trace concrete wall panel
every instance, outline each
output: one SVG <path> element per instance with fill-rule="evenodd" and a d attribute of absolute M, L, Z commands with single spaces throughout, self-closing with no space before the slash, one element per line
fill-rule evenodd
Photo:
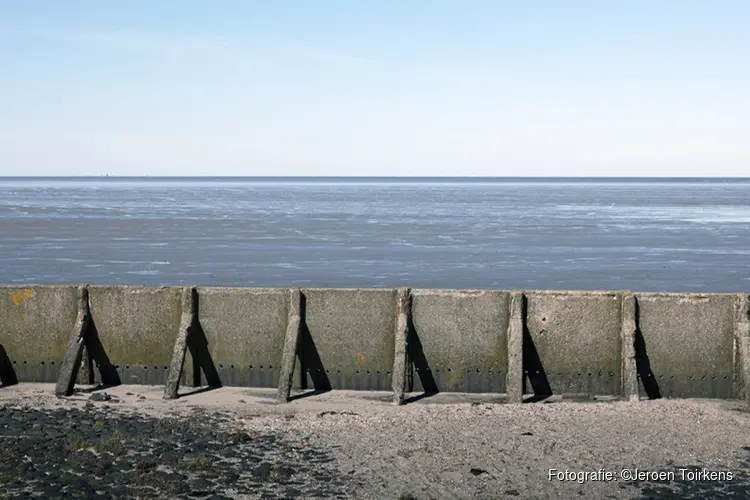
<path fill-rule="evenodd" d="M 175 287 L 153 288 L 120 286 L 116 287 L 92 286 L 89 290 L 90 309 L 97 337 L 107 358 L 117 371 L 122 382 L 135 384 L 148 383 L 165 383 L 167 368 L 170 363 L 182 313 L 181 300 L 181 288 Z M 99 378 L 99 369 L 95 371 Z"/>
<path fill-rule="evenodd" d="M 278 382 L 278 374 L 287 323 L 289 291 L 285 289 L 269 289 L 202 287 L 198 289 L 199 301 L 199 319 L 207 340 L 212 359 L 224 385 L 252 386 L 257 387 L 275 387 Z"/>
<path fill-rule="evenodd" d="M 726 294 L 652 294 L 637 294 L 639 313 L 639 326 L 648 363 L 641 362 L 640 371 L 642 395 L 646 395 L 643 382 L 650 380 L 656 381 L 660 395 L 664 397 L 714 397 L 727 398 L 732 397 L 733 374 L 734 312 L 735 295 Z"/>
<path fill-rule="evenodd" d="M 613 292 L 527 292 L 527 323 L 528 334 L 525 339 L 524 356 L 525 369 L 530 372 L 526 393 L 538 392 L 547 383 L 553 394 L 566 393 L 619 394 L 621 373 L 620 357 L 620 296 Z M 535 363 L 534 349 L 538 355 L 539 364 Z"/>
<path fill-rule="evenodd" d="M 320 370 L 316 376 L 326 376 L 332 388 L 363 390 L 386 390 L 390 388 L 394 354 L 395 304 L 395 290 L 369 289 L 304 289 L 303 293 L 306 301 L 306 322 L 310 337 L 305 342 L 305 370 Z M 308 387 L 312 387 L 313 381 L 308 372 Z M 320 358 L 318 363 L 316 355 Z"/>
<path fill-rule="evenodd" d="M 19 380 L 24 381 L 51 382 L 56 380 L 59 364 L 64 355 L 77 315 L 78 290 L 74 286 L 53 286 L 11 287 L 0 287 L 0 344 L 4 349 Z"/>
<path fill-rule="evenodd" d="M 438 391 L 485 392 L 504 393 L 508 359 L 507 344 L 508 314 L 508 293 L 497 291 L 462 291 L 414 289 L 412 311 L 414 329 L 418 341 L 416 345 L 417 353 L 414 376 L 415 390 L 430 390 L 433 381 Z"/>

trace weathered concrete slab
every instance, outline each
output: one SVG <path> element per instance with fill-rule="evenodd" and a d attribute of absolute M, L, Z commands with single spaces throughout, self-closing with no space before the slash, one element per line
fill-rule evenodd
<path fill-rule="evenodd" d="M 55 391 L 56 396 L 71 396 L 74 391 L 75 382 L 83 359 L 83 354 L 86 350 L 87 342 L 90 333 L 91 321 L 89 309 L 88 290 L 86 286 L 81 286 L 78 291 L 78 295 L 77 318 L 70 336 L 66 352 L 60 364 L 58 380 L 57 381 Z"/>
<path fill-rule="evenodd" d="M 289 402 L 294 384 L 294 375 L 298 357 L 299 347 L 299 340 L 302 329 L 303 301 L 303 297 L 300 290 L 295 288 L 289 290 L 289 305 L 287 319 L 287 326 L 279 372 L 279 378 L 277 390 L 277 401 L 284 403 Z"/>
<path fill-rule="evenodd" d="M 508 364 L 507 373 L 505 377 L 505 392 L 509 403 L 523 403 L 524 372 L 523 367 L 523 345 L 525 324 L 526 298 L 522 292 L 517 291 L 510 294 L 508 298 L 508 309 L 507 350 Z"/>
<path fill-rule="evenodd" d="M 96 360 L 96 346 L 92 346 L 92 356 L 95 360 L 95 375 L 97 382 L 101 382 L 101 368 L 116 372 L 122 383 L 137 384 L 161 384 L 165 383 L 181 316 L 181 287 L 150 288 L 142 287 L 122 287 L 90 286 L 89 291 L 90 309 L 94 334 L 89 341 L 100 342 L 103 356 L 99 353 L 100 359 Z"/>
<path fill-rule="evenodd" d="M 439 391 L 462 392 L 490 392 L 505 393 L 505 388 L 508 362 L 507 341 L 508 320 L 509 316 L 508 303 L 509 293 L 500 291 L 469 291 L 414 289 L 412 311 L 414 329 L 419 342 L 416 348 L 422 351 L 423 359 L 417 353 L 414 378 L 415 390 L 430 390 L 432 380 Z"/>
<path fill-rule="evenodd" d="M 415 343 L 410 333 L 412 314 L 412 297 L 410 288 L 403 287 L 396 290 L 396 318 L 394 332 L 394 364 L 392 372 L 392 386 L 394 403 L 398 405 L 402 405 L 406 403 L 406 394 L 409 390 L 409 384 L 412 368 L 409 359 L 409 346 Z"/>
<path fill-rule="evenodd" d="M 56 381 L 60 362 L 64 356 L 71 330 L 76 322 L 77 312 L 78 291 L 76 286 L 48 286 L 14 287 L 1 286 L 0 291 L 0 343 L 6 352 L 12 368 L 20 381 L 49 382 Z"/>
<path fill-rule="evenodd" d="M 621 361 L 620 348 L 621 316 L 619 294 L 614 292 L 564 292 L 528 291 L 527 295 L 527 313 L 526 322 L 528 335 L 524 340 L 524 363 L 528 381 L 526 392 L 540 393 L 547 386 L 554 394 L 567 393 L 582 393 L 615 395 L 620 393 Z M 538 356 L 538 364 L 534 354 L 534 350 Z"/>
<path fill-rule="evenodd" d="M 289 294 L 287 289 L 234 288 L 218 287 L 198 287 L 198 318 L 208 342 L 208 348 L 223 385 L 266 387 L 277 387 L 288 317 Z"/>
<path fill-rule="evenodd" d="M 662 397 L 710 397 L 727 398 L 732 397 L 733 374 L 734 316 L 735 295 L 726 294 L 650 294 L 637 294 L 639 320 L 638 324 L 647 360 L 642 359 L 639 368 L 642 396 L 648 395 L 644 389 L 644 384 L 654 380 Z"/>
<path fill-rule="evenodd" d="M 185 362 L 188 353 L 190 336 L 198 326 L 196 320 L 197 292 L 194 287 L 186 287 L 182 290 L 181 305 L 181 320 L 173 350 L 173 355 L 169 367 L 164 393 L 164 399 L 174 399 L 178 398 L 179 382 L 183 375 Z M 192 360 L 194 365 L 190 368 L 200 368 L 199 360 Z M 196 352 L 197 348 L 192 350 Z"/>
<path fill-rule="evenodd" d="M 309 337 L 303 334 L 301 339 L 302 347 L 305 351 L 303 364 L 308 376 L 308 387 L 313 388 L 313 377 L 327 380 L 332 389 L 377 390 L 388 390 L 391 386 L 391 374 L 394 358 L 395 290 L 369 289 L 303 289 L 306 301 L 306 324 Z"/>
<path fill-rule="evenodd" d="M 742 294 L 735 295 L 735 313 L 734 336 L 735 340 L 734 373 L 734 397 L 744 399 L 750 405 L 750 392 L 746 385 L 750 380 L 750 294 Z"/>

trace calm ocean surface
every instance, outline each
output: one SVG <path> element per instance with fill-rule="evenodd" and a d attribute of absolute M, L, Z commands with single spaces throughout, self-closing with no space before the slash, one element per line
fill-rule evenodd
<path fill-rule="evenodd" d="M 215 285 L 268 287 L 392 287 L 404 285 L 415 287 L 513 289 L 629 289 L 637 291 L 750 291 L 750 180 L 639 181 L 565 180 L 450 180 L 172 179 L 0 179 L 0 284 L 76 284 Z"/>

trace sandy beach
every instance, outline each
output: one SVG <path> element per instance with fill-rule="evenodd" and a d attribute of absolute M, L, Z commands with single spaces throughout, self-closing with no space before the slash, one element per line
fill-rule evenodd
<path fill-rule="evenodd" d="M 69 498 L 316 498 L 391 499 L 608 498 L 744 498 L 750 495 L 750 416 L 742 402 L 710 400 L 663 400 L 635 402 L 555 402 L 515 405 L 495 404 L 491 395 L 438 394 L 398 408 L 390 403 L 390 393 L 338 391 L 298 398 L 288 404 L 276 404 L 274 391 L 231 388 L 186 392 L 176 401 L 164 401 L 159 386 L 120 386 L 106 389 L 80 388 L 71 398 L 56 398 L 51 384 L 23 384 L 0 389 L 0 474 L 5 498 L 32 498 L 56 493 Z"/>

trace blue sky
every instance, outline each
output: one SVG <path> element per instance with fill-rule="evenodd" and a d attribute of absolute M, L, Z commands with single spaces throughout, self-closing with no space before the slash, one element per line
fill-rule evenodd
<path fill-rule="evenodd" d="M 364 175 L 615 176 L 750 176 L 750 1 L 472 1 L 178 1 L 174 0 L 113 2 L 2 0 L 0 8 L 0 175 Z"/>

